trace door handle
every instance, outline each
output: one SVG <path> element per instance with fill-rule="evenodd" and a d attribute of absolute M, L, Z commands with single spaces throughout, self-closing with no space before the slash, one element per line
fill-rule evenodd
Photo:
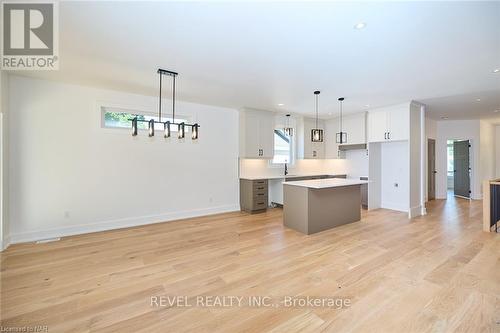
<path fill-rule="evenodd" d="M 437 171 L 433 171 L 434 174 L 437 174 Z"/>

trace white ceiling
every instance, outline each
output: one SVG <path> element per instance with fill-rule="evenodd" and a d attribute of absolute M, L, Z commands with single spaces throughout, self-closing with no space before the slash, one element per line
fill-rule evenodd
<path fill-rule="evenodd" d="M 361 3 L 333 2 L 251 3 L 205 2 L 60 2 L 60 70 L 56 72 L 23 72 L 19 74 L 146 94 L 157 95 L 157 67 L 178 71 L 178 98 L 187 101 L 238 108 L 243 106 L 273 110 L 312 114 L 314 105 L 313 90 L 321 89 L 320 110 L 323 117 L 338 113 L 337 97 L 346 96 L 345 111 L 352 112 L 363 110 L 366 104 L 375 107 L 415 100 L 427 103 L 435 119 L 445 115 L 452 118 L 492 117 L 494 108 L 500 108 L 500 73 L 493 73 L 493 68 L 500 68 L 500 2 L 365 2 Z M 360 21 L 368 23 L 365 29 L 357 30 L 352 27 Z M 486 102 L 474 102 L 479 97 Z"/>

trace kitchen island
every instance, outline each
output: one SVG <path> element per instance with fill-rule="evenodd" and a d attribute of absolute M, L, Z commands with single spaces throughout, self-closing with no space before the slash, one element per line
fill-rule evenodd
<path fill-rule="evenodd" d="M 283 217 L 285 226 L 305 234 L 311 234 L 336 227 L 341 225 L 359 221 L 361 217 L 361 185 L 369 183 L 367 181 L 352 179 L 320 179 L 316 180 L 291 181 L 283 183 L 284 194 Z"/>

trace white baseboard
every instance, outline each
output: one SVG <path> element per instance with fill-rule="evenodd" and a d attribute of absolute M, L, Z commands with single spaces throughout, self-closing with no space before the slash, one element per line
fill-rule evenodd
<path fill-rule="evenodd" d="M 408 208 L 401 205 L 401 204 L 390 202 L 382 202 L 381 204 L 381 208 L 398 211 L 403 212 L 408 212 Z"/>
<path fill-rule="evenodd" d="M 3 251 L 8 248 L 8 247 L 11 243 L 10 237 L 8 236 L 3 239 L 0 239 L 0 252 Z"/>
<path fill-rule="evenodd" d="M 40 230 L 14 234 L 10 234 L 10 244 L 38 241 L 44 239 L 61 237 L 82 234 L 131 227 L 159 223 L 172 221 L 182 219 L 216 214 L 237 211 L 241 210 L 239 205 L 228 205 L 190 211 L 168 213 L 157 215 L 145 216 L 105 221 L 94 223 Z"/>

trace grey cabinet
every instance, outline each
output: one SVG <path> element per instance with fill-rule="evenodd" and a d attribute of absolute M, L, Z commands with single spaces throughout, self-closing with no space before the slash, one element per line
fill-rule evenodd
<path fill-rule="evenodd" d="M 265 211 L 268 206 L 268 180 L 266 179 L 251 180 L 245 179 L 240 179 L 240 209 L 247 212 L 251 213 L 255 213 Z"/>

